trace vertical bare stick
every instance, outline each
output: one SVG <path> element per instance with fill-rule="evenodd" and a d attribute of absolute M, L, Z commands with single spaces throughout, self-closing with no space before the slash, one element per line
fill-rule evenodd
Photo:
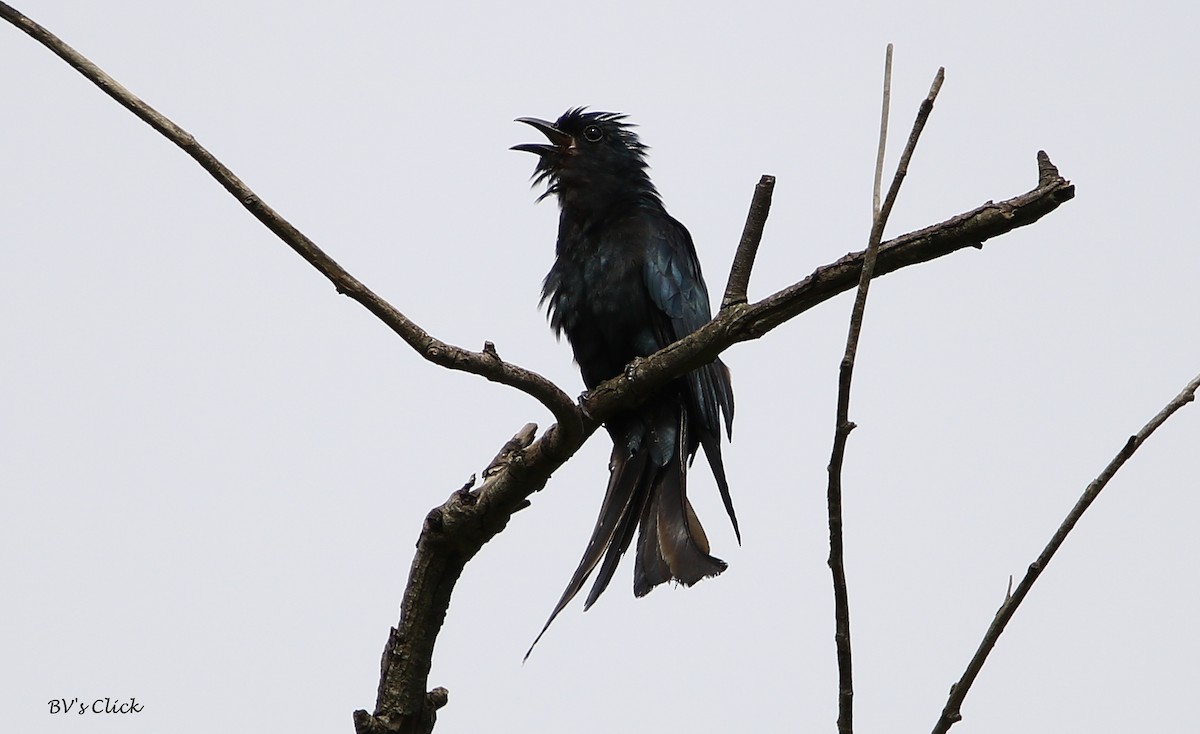
<path fill-rule="evenodd" d="M 873 192 L 873 218 L 877 219 L 880 213 L 881 201 L 881 184 L 885 155 L 890 106 L 890 88 L 893 53 L 893 44 L 889 43 L 886 50 L 880 132 Z"/>
<path fill-rule="evenodd" d="M 953 724 L 961 720 L 961 706 L 976 677 L 1009 621 L 1034 584 L 1075 525 L 1119 469 L 1162 423 L 1178 410 L 1195 399 L 1195 394 L 1200 387 L 1200 375 L 1196 375 L 1180 393 L 1136 434 L 1130 437 L 1122 448 L 1096 479 L 1090 483 L 1037 559 L 1029 567 L 1023 579 L 1014 591 L 1010 590 L 987 630 L 981 643 L 960 680 L 953 685 L 946 705 L 933 730 L 934 734 L 945 734 Z"/>
<path fill-rule="evenodd" d="M 839 370 L 839 390 L 835 434 L 829 469 L 828 502 L 830 537 L 829 564 L 833 579 L 835 606 L 835 638 L 839 675 L 838 695 L 839 705 L 838 730 L 840 734 L 853 734 L 853 688 L 848 595 L 844 566 L 841 475 L 848 436 L 855 426 L 848 418 L 850 390 L 857 347 L 861 331 L 866 299 L 884 229 L 904 178 L 914 150 L 944 79 L 944 69 L 939 69 L 928 94 L 920 108 L 886 197 L 873 223 L 850 322 L 846 348 Z"/>

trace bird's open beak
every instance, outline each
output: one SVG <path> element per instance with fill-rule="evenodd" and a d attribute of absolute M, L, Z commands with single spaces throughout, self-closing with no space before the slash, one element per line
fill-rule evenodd
<path fill-rule="evenodd" d="M 549 154 L 566 152 L 575 148 L 575 141 L 573 136 L 558 129 L 550 122 L 536 118 L 526 117 L 516 118 L 515 121 L 530 125 L 545 135 L 551 144 L 521 144 L 513 146 L 509 149 L 534 153 L 543 156 Z"/>

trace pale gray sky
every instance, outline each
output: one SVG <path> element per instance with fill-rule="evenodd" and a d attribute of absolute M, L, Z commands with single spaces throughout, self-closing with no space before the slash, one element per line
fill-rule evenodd
<path fill-rule="evenodd" d="M 712 290 L 719 292 L 759 174 L 780 179 L 750 295 L 759 298 L 866 242 L 884 45 L 896 43 L 892 161 L 939 64 L 948 76 L 888 230 L 896 235 L 1033 187 L 1039 147 L 1077 184 L 1078 197 L 1034 227 L 881 280 L 872 288 L 856 378 L 844 492 L 860 731 L 929 731 L 1014 574 L 1020 577 L 1083 489 L 1119 447 L 1200 369 L 1195 226 L 1197 11 L 1195 4 L 1006 3 L 687 4 L 148 2 L 37 2 L 17 5 L 184 127 L 347 268 L 438 337 L 472 348 L 494 340 L 501 355 L 579 392 L 581 379 L 536 307 L 541 279 L 552 260 L 556 210 L 527 187 L 532 157 L 507 150 L 532 135 L 514 116 L 554 117 L 570 105 L 628 112 L 640 126 L 666 206 L 691 229 Z M 77 732 L 351 731 L 351 710 L 373 707 L 380 654 L 398 603 L 421 521 L 526 421 L 552 422 L 534 400 L 477 378 L 431 367 L 266 231 L 189 159 L 25 35 L 0 27 L 0 82 L 4 90 L 0 188 L 0 446 L 0 589 L 0 729 Z M 450 689 L 439 732 L 832 731 L 837 706 L 824 494 L 837 376 L 851 299 L 844 295 L 758 341 L 728 351 L 739 411 L 726 462 L 746 544 L 738 549 L 706 471 L 696 471 L 692 493 L 727 572 L 690 590 L 665 588 L 634 601 L 628 563 L 593 610 L 567 609 L 526 664 L 520 662 L 583 551 L 604 487 L 608 446 L 594 439 L 464 572 L 442 634 L 430 683 Z M 1200 409 L 1190 406 L 1165 426 L 1108 487 L 1019 612 L 968 699 L 956 733 L 1183 731 L 1195 717 L 1200 604 L 1196 581 Z M 137 716 L 49 715 L 49 699 L 110 697 L 143 703 Z"/>

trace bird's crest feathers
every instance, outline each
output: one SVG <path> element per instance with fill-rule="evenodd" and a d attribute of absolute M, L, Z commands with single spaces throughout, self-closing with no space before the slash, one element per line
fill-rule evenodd
<path fill-rule="evenodd" d="M 631 194 L 661 205 L 658 193 L 647 175 L 646 145 L 642 143 L 624 113 L 589 111 L 585 106 L 566 110 L 553 124 L 534 118 L 518 118 L 522 122 L 534 126 L 550 139 L 552 144 L 524 144 L 513 148 L 539 154 L 539 160 L 533 175 L 532 186 L 547 185 L 539 200 L 556 194 L 562 207 L 574 205 L 582 209 L 595 209 L 597 203 L 611 200 L 618 193 Z"/>

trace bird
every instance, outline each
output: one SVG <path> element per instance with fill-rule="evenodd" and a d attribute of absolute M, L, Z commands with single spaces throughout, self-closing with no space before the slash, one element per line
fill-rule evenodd
<path fill-rule="evenodd" d="M 685 226 L 669 214 L 647 172 L 646 150 L 625 114 L 570 108 L 554 122 L 526 116 L 515 119 L 541 132 L 549 142 L 514 145 L 512 149 L 538 155 L 532 186 L 546 185 L 538 201 L 554 195 L 560 208 L 555 260 L 543 284 L 542 297 L 554 334 L 567 338 L 587 389 L 623 373 L 636 359 L 647 357 L 711 321 L 709 296 L 691 236 Z M 580 563 L 529 652 L 560 613 L 582 589 L 593 572 L 598 573 L 583 606 L 586 612 L 606 589 L 639 528 L 632 591 L 639 598 L 669 580 L 688 586 L 723 572 L 728 564 L 711 554 L 709 540 L 687 496 L 687 470 L 702 446 L 739 545 L 742 541 L 721 455 L 722 416 L 726 435 L 731 441 L 734 403 L 729 369 L 718 359 L 671 382 L 639 406 L 608 418 L 604 426 L 613 442 L 607 487 L 596 524 Z"/>

